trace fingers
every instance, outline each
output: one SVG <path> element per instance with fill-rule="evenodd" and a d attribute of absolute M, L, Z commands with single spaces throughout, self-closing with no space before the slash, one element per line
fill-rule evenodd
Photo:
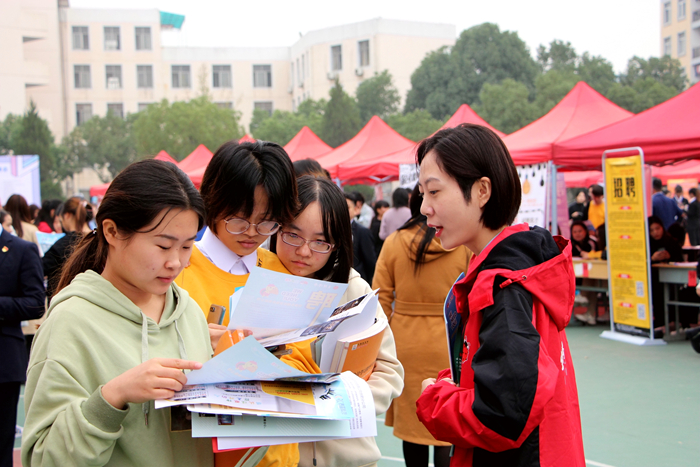
<path fill-rule="evenodd" d="M 210 330 L 217 330 L 224 331 L 228 329 L 227 327 L 222 325 L 211 323 L 209 323 L 208 326 Z"/>
<path fill-rule="evenodd" d="M 186 369 L 194 370 L 195 369 L 199 369 L 202 367 L 202 363 L 194 361 L 185 360 L 179 359 L 153 359 L 162 366 L 167 368 Z"/>

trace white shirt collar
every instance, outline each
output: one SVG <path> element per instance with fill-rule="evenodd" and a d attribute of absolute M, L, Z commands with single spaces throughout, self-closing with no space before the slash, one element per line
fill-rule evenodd
<path fill-rule="evenodd" d="M 196 243 L 197 248 L 201 251 L 204 256 L 220 269 L 235 275 L 244 275 L 250 273 L 256 265 L 257 259 L 257 251 L 242 257 L 232 251 L 207 227 L 201 240 Z"/>

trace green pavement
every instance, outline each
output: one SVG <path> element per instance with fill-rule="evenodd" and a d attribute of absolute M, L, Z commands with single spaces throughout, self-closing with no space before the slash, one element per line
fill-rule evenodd
<path fill-rule="evenodd" d="M 572 325 L 567 331 L 578 384 L 585 452 L 588 465 L 598 467 L 667 467 L 699 466 L 700 460 L 700 355 L 694 352 L 687 341 L 673 342 L 665 346 L 641 347 L 600 338 L 600 333 L 608 328 L 603 326 L 583 327 Z M 401 442 L 382 421 L 378 423 L 377 441 L 383 456 L 378 467 L 397 467 L 403 465 Z M 22 425 L 24 418 L 23 399 L 20 399 L 18 420 Z"/>

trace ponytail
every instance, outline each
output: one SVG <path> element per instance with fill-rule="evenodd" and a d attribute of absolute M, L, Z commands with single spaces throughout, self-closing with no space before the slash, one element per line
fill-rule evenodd
<path fill-rule="evenodd" d="M 71 197 L 63 204 L 62 216 L 69 213 L 73 216 L 75 224 L 75 232 L 82 233 L 87 221 L 87 212 L 84 201 L 78 197 Z"/>
<path fill-rule="evenodd" d="M 201 197 L 189 178 L 174 164 L 167 162 L 150 159 L 131 164 L 118 175 L 111 183 L 96 215 L 96 229 L 83 236 L 63 268 L 57 291 L 62 290 L 79 274 L 88 270 L 92 270 L 99 274 L 103 272 L 109 252 L 109 245 L 104 235 L 103 222 L 110 218 L 116 225 L 121 237 L 128 238 L 137 233 L 143 233 L 145 227 L 160 219 L 150 232 L 159 226 L 165 216 L 161 216 L 162 210 L 177 208 L 194 211 L 199 217 L 198 230 L 202 228 L 204 221 L 204 204 Z M 82 230 L 86 216 L 85 207 L 81 204 L 82 211 L 77 212 L 83 224 L 79 226 Z"/>

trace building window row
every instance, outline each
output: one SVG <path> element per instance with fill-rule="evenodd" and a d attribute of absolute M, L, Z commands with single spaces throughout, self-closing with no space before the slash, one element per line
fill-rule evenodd
<path fill-rule="evenodd" d="M 122 89 L 123 85 L 122 78 L 122 65 L 105 65 L 105 83 L 106 89 L 113 90 Z M 89 89 L 92 87 L 91 80 L 91 74 L 90 65 L 74 65 L 74 87 L 77 89 Z M 153 65 L 137 65 L 137 88 L 153 88 Z"/>
<path fill-rule="evenodd" d="M 272 88 L 272 65 L 253 65 L 253 87 L 258 88 Z"/>
<path fill-rule="evenodd" d="M 77 103 L 75 108 L 76 110 L 76 125 L 81 125 L 93 117 L 93 109 L 91 103 Z M 112 113 L 116 116 L 123 119 L 125 116 L 124 107 L 124 103 L 107 103 L 107 113 Z M 148 103 L 138 103 L 137 106 L 138 112 L 145 110 L 153 103 Z M 226 108 L 232 108 L 232 102 L 226 103 L 218 103 L 218 105 L 227 104 Z"/>
<path fill-rule="evenodd" d="M 370 66 L 370 44 L 368 40 L 357 41 L 357 66 L 360 68 Z M 331 66 L 330 68 L 332 72 L 337 72 L 343 70 L 343 60 L 342 45 L 332 45 L 330 48 L 330 60 Z"/>
<path fill-rule="evenodd" d="M 271 101 L 261 101 L 257 102 L 254 102 L 254 110 L 259 110 L 267 112 L 269 116 L 271 116 L 273 112 L 273 102 Z"/>
<path fill-rule="evenodd" d="M 677 13 L 677 19 L 680 21 L 685 19 L 686 17 L 686 0 L 678 0 L 678 5 L 677 3 L 678 8 Z"/>
<path fill-rule="evenodd" d="M 120 26 L 106 26 L 103 28 L 104 40 L 104 50 L 109 51 L 118 51 L 122 50 Z M 87 26 L 72 26 L 72 46 L 73 50 L 90 50 L 89 29 Z M 134 27 L 135 37 L 135 50 L 152 50 L 151 27 Z"/>

